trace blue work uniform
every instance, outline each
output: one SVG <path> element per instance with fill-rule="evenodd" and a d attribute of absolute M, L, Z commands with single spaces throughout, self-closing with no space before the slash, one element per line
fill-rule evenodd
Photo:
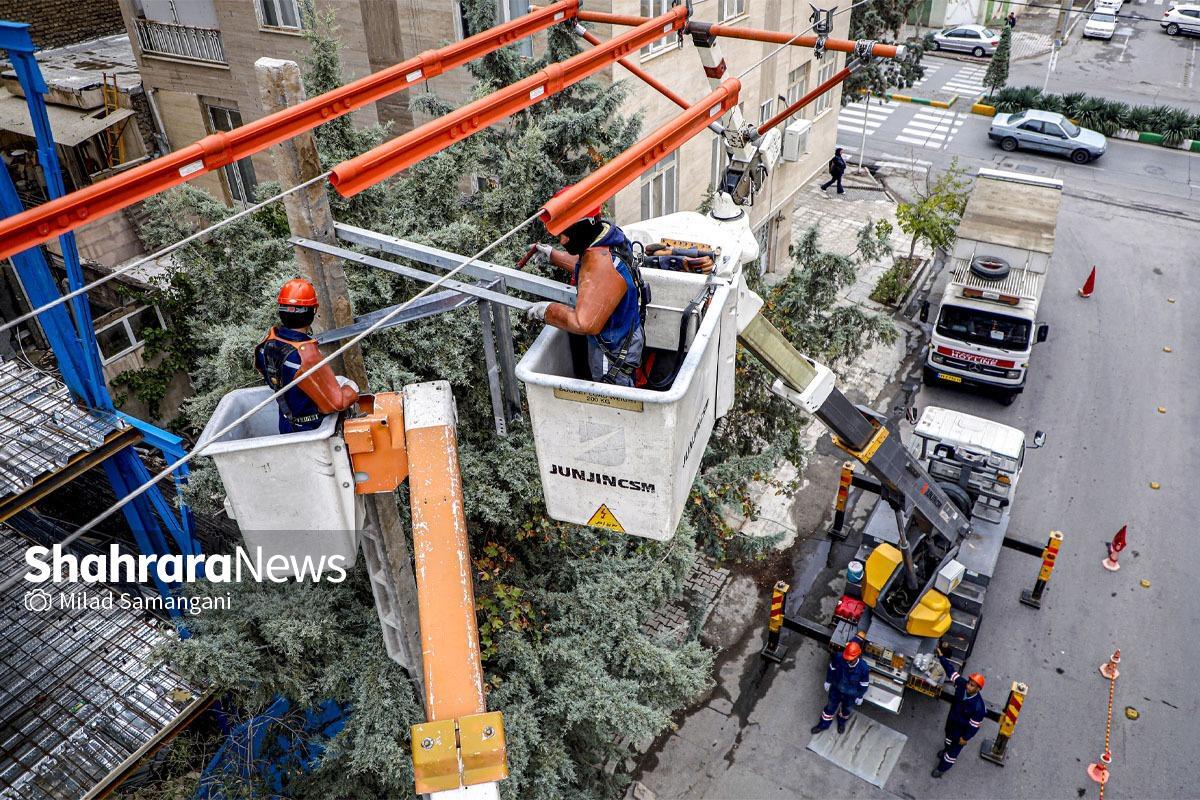
<path fill-rule="evenodd" d="M 633 375 L 641 362 L 644 345 L 644 328 L 641 315 L 640 291 L 633 277 L 633 268 L 618 251 L 628 254 L 632 252 L 631 244 L 619 227 L 606 222 L 600 235 L 589 247 L 608 248 L 615 267 L 627 285 L 625 294 L 598 335 L 586 337 L 589 369 L 593 381 L 630 387 L 634 386 Z M 582 256 L 575 264 L 574 284 L 577 285 L 582 264 Z"/>
<path fill-rule="evenodd" d="M 297 345 L 315 341 L 307 333 L 282 326 L 274 326 L 271 333 L 255 348 L 255 367 L 274 392 L 293 381 L 301 367 L 301 356 L 293 342 Z M 298 385 L 293 387 L 277 398 L 279 419 L 278 425 L 280 434 L 312 430 L 319 427 L 324 416 L 315 403 Z"/>
<path fill-rule="evenodd" d="M 833 723 L 835 712 L 839 718 L 839 733 L 852 715 L 855 706 L 860 704 L 870 685 L 870 667 L 861 656 L 851 665 L 840 652 L 832 658 L 829 664 L 825 681 L 828 685 L 828 701 L 821 714 L 821 720 L 818 726 L 822 731 L 826 729 Z M 865 649 L 865 642 L 857 636 L 855 640 Z"/>
<path fill-rule="evenodd" d="M 981 724 L 986 717 L 986 705 L 981 691 L 972 696 L 967 695 L 966 691 L 969 680 L 960 674 L 954 664 L 945 657 L 938 658 L 949 679 L 955 685 L 955 696 L 945 724 L 945 745 L 940 755 L 938 770 L 945 772 L 953 767 L 964 745 L 960 743 L 964 740 L 969 741 L 978 731 Z"/>

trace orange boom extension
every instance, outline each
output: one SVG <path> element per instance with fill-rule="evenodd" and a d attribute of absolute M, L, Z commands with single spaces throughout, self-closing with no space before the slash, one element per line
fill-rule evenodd
<path fill-rule="evenodd" d="M 344 115 L 391 94 L 427 80 L 565 20 L 577 18 L 580 0 L 562 0 L 546 7 L 443 48 L 432 50 L 276 113 L 248 123 L 232 131 L 212 134 L 189 146 L 62 197 L 0 221 L 0 258 L 8 257 L 101 218 L 159 192 L 263 150 L 328 121 Z"/>
<path fill-rule="evenodd" d="M 737 104 L 741 85 L 737 79 L 730 79 L 723 82 L 716 90 L 670 122 L 574 185 L 548 201 L 543 207 L 540 216 L 550 234 L 556 235 L 605 201 L 726 112 Z"/>
<path fill-rule="evenodd" d="M 735 26 L 690 22 L 687 33 L 695 30 L 704 32 L 714 36 L 732 38 L 784 45 L 807 47 L 814 47 L 818 37 L 812 34 L 800 35 Z M 643 17 L 579 10 L 578 17 L 579 21 L 628 27 L 641 25 L 647 20 Z M 857 45 L 856 41 L 831 38 L 826 38 L 824 46 L 826 50 L 850 53 L 856 52 Z M 868 53 L 873 56 L 885 58 L 896 58 L 901 52 L 901 48 L 895 45 L 875 43 Z"/>
<path fill-rule="evenodd" d="M 350 197 L 510 115 L 563 90 L 655 40 L 682 29 L 687 20 L 688 6 L 679 5 L 600 46 L 559 63 L 553 64 L 517 83 L 492 93 L 361 155 L 341 163 L 332 170 L 331 183 L 342 196 Z"/>

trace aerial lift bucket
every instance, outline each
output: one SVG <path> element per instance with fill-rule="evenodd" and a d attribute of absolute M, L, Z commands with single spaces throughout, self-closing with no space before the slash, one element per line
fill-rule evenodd
<path fill-rule="evenodd" d="M 515 374 L 525 383 L 539 467 L 549 515 L 556 520 L 600 527 L 657 540 L 667 540 L 674 534 L 718 414 L 718 383 L 732 387 L 737 316 L 728 312 L 736 302 L 736 286 L 724 278 L 645 268 L 642 275 L 653 293 L 646 320 L 647 346 L 674 350 L 679 345 L 680 323 L 689 304 L 708 289 L 712 292 L 674 381 L 665 392 L 623 387 L 575 379 L 566 332 L 547 326 L 520 361 Z"/>
<path fill-rule="evenodd" d="M 345 567 L 355 564 L 364 511 L 362 498 L 355 493 L 355 479 L 338 424 L 339 414 L 327 415 L 318 429 L 279 435 L 276 403 L 269 404 L 214 442 L 213 435 L 272 394 L 268 387 L 237 389 L 223 397 L 197 443 L 215 463 L 226 491 L 225 508 L 240 528 L 250 558 L 255 559 L 260 551 L 263 563 L 277 554 L 301 562 L 309 556 L 316 562 L 322 557 L 340 556 Z M 281 569 L 273 573 L 281 577 L 292 573 Z"/>

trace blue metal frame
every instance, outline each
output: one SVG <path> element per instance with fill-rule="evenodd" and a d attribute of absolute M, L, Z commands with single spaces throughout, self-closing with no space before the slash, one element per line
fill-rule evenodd
<path fill-rule="evenodd" d="M 116 411 L 106 385 L 87 297 L 81 294 L 66 305 L 59 304 L 37 316 L 56 356 L 64 381 L 78 401 L 89 407 L 115 415 L 142 432 L 143 441 L 160 450 L 170 463 L 185 454 L 181 439 L 146 422 Z M 65 195 L 65 186 L 43 97 L 48 90 L 33 54 L 36 50 L 26 24 L 0 20 L 0 48 L 6 51 L 22 88 L 36 136 L 39 159 L 51 200 Z M 194 539 L 191 511 L 183 501 L 182 486 L 186 484 L 188 472 L 185 465 L 175 472 L 179 518 L 156 486 L 122 509 L 142 554 L 200 554 L 199 543 Z M 31 303 L 37 307 L 61 298 L 41 247 L 35 247 L 11 257 Z M 116 495 L 122 499 L 153 476 L 132 448 L 125 448 L 103 463 L 105 472 Z M 69 232 L 59 238 L 70 289 L 75 291 L 85 285 L 74 234 Z M 6 218 L 24 210 L 7 170 L 0 169 L 0 210 Z M 170 597 L 173 588 L 156 579 L 157 588 L 164 597 Z M 170 536 L 177 549 L 172 551 L 166 536 Z M 179 620 L 181 614 L 173 609 L 171 614 Z"/>

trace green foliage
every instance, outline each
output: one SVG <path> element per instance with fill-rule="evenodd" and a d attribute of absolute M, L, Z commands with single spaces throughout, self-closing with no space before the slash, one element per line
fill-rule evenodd
<path fill-rule="evenodd" d="M 999 112 L 1009 113 L 1028 108 L 1058 112 L 1074 120 L 1081 126 L 1094 129 L 1106 135 L 1112 135 L 1122 130 L 1157 133 L 1163 136 L 1165 144 L 1176 145 L 1186 139 L 1200 138 L 1200 116 L 1181 108 L 1169 106 L 1131 106 L 1125 102 L 1110 100 L 1081 92 L 1075 92 L 1064 95 L 1042 94 L 1037 87 L 1027 86 L 1019 88 L 1008 87 L 996 92 L 993 103 Z"/>
<path fill-rule="evenodd" d="M 1002 31 L 999 43 L 989 64 L 983 80 L 983 85 L 989 88 L 989 98 L 996 91 L 1000 89 L 1006 84 L 1008 79 L 1011 48 L 1012 28 L 1006 24 Z"/>
<path fill-rule="evenodd" d="M 789 493 L 797 487 L 777 483 L 768 476 L 779 461 L 786 460 L 802 469 L 807 456 L 800 438 L 807 420 L 792 405 L 769 391 L 774 377 L 743 349 L 738 350 L 735 368 L 736 399 L 732 410 L 720 421 L 709 444 L 692 494 L 692 519 L 704 551 L 717 556 L 757 556 L 769 543 L 736 537 L 722 514 L 730 509 L 748 519 L 758 514 L 746 480 L 763 481 L 767 488 Z M 764 295 L 764 313 L 799 351 L 836 370 L 854 360 L 878 342 L 890 342 L 895 334 L 890 321 L 853 305 L 837 303 L 838 293 L 852 282 L 860 265 L 890 256 L 891 224 L 884 220 L 866 224 L 858 233 L 856 251 L 845 256 L 820 249 L 815 226 L 791 247 L 792 268 L 775 287 L 767 288 L 751 271 L 746 274 L 752 289 Z"/>
<path fill-rule="evenodd" d="M 956 158 L 949 168 L 926 186 L 924 190 L 917 193 L 917 200 L 913 203 L 902 202 L 897 208 L 897 221 L 900 228 L 912 238 L 907 260 L 912 261 L 917 243 L 922 241 L 932 249 L 945 249 L 950 247 L 956 239 L 956 229 L 966 205 L 969 187 L 966 171 L 959 167 Z"/>
<path fill-rule="evenodd" d="M 899 304 L 909 289 L 909 282 L 920 260 L 898 259 L 880 278 L 870 295 L 870 299 L 885 305 L 892 306 Z"/>
<path fill-rule="evenodd" d="M 921 63 L 923 55 L 928 46 L 928 40 L 911 39 L 905 43 L 907 50 L 905 58 L 898 61 L 875 59 L 843 82 L 842 105 L 854 102 L 865 89 L 877 96 L 882 96 L 891 88 L 909 88 L 925 74 Z M 896 42 L 911 11 L 920 5 L 921 0 L 870 0 L 864 4 L 854 6 L 851 12 L 849 39 L 869 39 L 886 42 Z"/>

